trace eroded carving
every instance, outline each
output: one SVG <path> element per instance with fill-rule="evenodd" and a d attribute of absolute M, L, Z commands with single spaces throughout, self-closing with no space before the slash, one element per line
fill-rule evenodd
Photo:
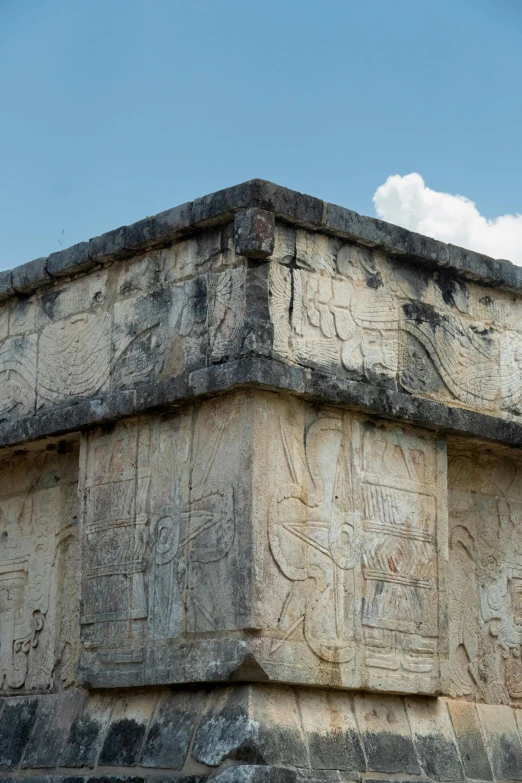
<path fill-rule="evenodd" d="M 445 533 L 444 446 L 428 436 L 390 427 L 380 427 L 351 415 L 320 415 L 300 433 L 283 418 L 279 421 L 281 451 L 284 458 L 278 471 L 278 488 L 272 494 L 268 514 L 268 535 L 271 553 L 283 577 L 290 582 L 279 615 L 276 633 L 269 649 L 270 661 L 302 666 L 298 640 L 303 639 L 319 660 L 343 665 L 344 681 L 355 686 L 359 684 L 409 690 L 434 690 L 439 682 L 439 641 L 446 638 L 446 627 L 440 623 L 439 606 L 444 604 L 444 581 L 439 572 L 439 552 Z M 290 479 L 283 483 L 282 469 Z"/>
<path fill-rule="evenodd" d="M 353 377 L 361 376 L 376 382 L 398 381 L 409 391 L 457 401 L 476 408 L 517 412 L 522 398 L 522 336 L 519 330 L 504 326 L 513 322 L 509 302 L 496 303 L 496 309 L 504 315 L 501 321 L 492 320 L 483 290 L 441 274 L 430 277 L 420 270 L 416 276 L 410 267 L 389 261 L 379 252 L 344 244 L 338 250 L 335 265 L 331 258 L 335 248 L 325 239 L 328 254 L 316 238 L 309 247 L 323 248 L 314 266 L 306 252 L 297 253 L 297 264 L 272 262 L 270 278 L 270 304 L 274 329 L 274 350 L 287 360 L 336 372 L 347 372 Z"/>
<path fill-rule="evenodd" d="M 59 624 L 63 628 L 69 625 L 74 606 L 57 603 L 58 581 L 63 590 L 74 590 L 74 573 L 65 565 L 58 574 L 58 562 L 62 551 L 63 531 L 67 527 L 74 538 L 74 529 L 69 518 L 70 506 L 67 501 L 75 487 L 67 481 L 67 472 L 76 468 L 77 455 L 64 456 L 66 471 L 60 459 L 53 459 L 44 453 L 2 461 L 2 494 L 0 500 L 0 690 L 13 692 L 50 689 L 54 683 L 54 669 L 61 657 L 60 644 L 57 633 Z M 72 638 L 66 629 L 63 635 L 64 640 Z M 70 674 L 67 685 L 73 680 Z"/>
<path fill-rule="evenodd" d="M 148 509 L 148 497 L 151 474 L 150 461 L 150 427 L 145 421 L 141 426 L 131 422 L 119 425 L 115 433 L 103 436 L 91 436 L 86 455 L 83 515 L 83 602 L 82 610 L 83 640 L 85 648 L 99 650 L 102 658 L 115 662 L 128 663 L 143 661 L 143 652 L 147 604 L 145 586 L 146 552 L 149 516 Z"/>
<path fill-rule="evenodd" d="M 65 402 L 94 394 L 105 389 L 109 380 L 111 364 L 111 318 L 108 313 L 76 315 L 67 320 L 53 323 L 44 328 L 39 338 L 38 387 L 38 404 Z"/>
<path fill-rule="evenodd" d="M 188 636 L 234 628 L 234 598 L 238 590 L 234 546 L 236 531 L 236 491 L 232 477 L 228 477 L 231 438 L 238 421 L 238 405 L 208 403 L 199 409 L 187 410 L 175 416 L 122 423 L 111 433 L 93 432 L 85 441 L 83 521 L 83 590 L 82 613 L 83 668 L 91 674 L 101 674 L 113 682 L 120 672 L 134 671 L 154 682 L 168 667 L 184 667 L 185 661 L 169 651 L 169 642 L 181 643 Z"/>
<path fill-rule="evenodd" d="M 36 334 L 23 337 L 15 337 L 4 341 L 0 347 L 0 418 L 5 419 L 10 417 L 32 413 L 35 406 L 36 384 L 36 361 L 37 357 L 36 344 Z"/>
<path fill-rule="evenodd" d="M 490 702 L 501 703 L 522 698 L 521 682 L 522 622 L 522 473 L 520 462 L 503 454 L 481 450 L 472 454 L 459 445 L 454 448 L 449 465 L 450 511 L 450 680 L 448 688 L 451 695 L 470 695 Z"/>

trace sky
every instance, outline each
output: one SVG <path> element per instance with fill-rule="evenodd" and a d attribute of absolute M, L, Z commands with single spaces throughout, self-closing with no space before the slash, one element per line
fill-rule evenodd
<path fill-rule="evenodd" d="M 493 255 L 522 263 L 522 0 L 222 0 L 0 0 L 0 269 L 9 268 L 221 188 L 258 177 Z"/>

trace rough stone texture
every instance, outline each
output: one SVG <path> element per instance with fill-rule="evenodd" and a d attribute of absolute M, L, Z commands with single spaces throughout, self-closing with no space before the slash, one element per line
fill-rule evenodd
<path fill-rule="evenodd" d="M 59 252 L 51 253 L 47 260 L 47 272 L 53 277 L 60 277 L 72 275 L 81 272 L 87 271 L 94 267 L 95 263 L 89 254 L 89 242 L 81 242 L 77 244 Z"/>
<path fill-rule="evenodd" d="M 17 455 L 3 455 L 0 466 L 0 691 L 4 693 L 50 690 L 60 682 L 67 684 L 74 680 L 79 639 L 78 606 L 79 599 L 74 578 L 74 542 L 76 534 L 77 505 L 76 492 L 78 464 L 77 440 L 48 443 L 46 448 Z"/>
<path fill-rule="evenodd" d="M 459 279 L 447 272 L 428 273 L 356 244 L 300 229 L 294 230 L 278 224 L 277 231 L 282 233 L 271 262 L 270 306 L 274 329 L 274 351 L 282 360 L 327 372 L 443 401 L 450 405 L 461 406 L 502 415 L 519 416 L 518 406 L 522 396 L 522 374 L 518 363 L 522 342 L 519 300 L 506 292 L 494 291 Z M 292 244 L 295 261 L 290 263 Z"/>
<path fill-rule="evenodd" d="M 150 780 L 204 781 L 208 779 L 276 781 L 385 781 L 501 781 L 522 779 L 522 749 L 517 710 L 507 706 L 484 705 L 452 700 L 390 697 L 255 684 L 153 693 L 131 692 L 115 698 L 110 692 L 87 695 L 72 692 L 43 696 L 16 697 L 7 701 L 0 719 L 0 781 L 29 780 L 126 783 Z"/>
<path fill-rule="evenodd" d="M 516 268 L 256 179 L 156 215 L 0 275 L 0 721 L 0 781 L 157 783 L 161 781 L 265 783 L 522 781 L 522 455 L 522 272 Z"/>
<path fill-rule="evenodd" d="M 237 254 L 260 260 L 268 257 L 273 253 L 274 245 L 275 217 L 273 213 L 257 208 L 251 208 L 242 212 L 237 213 L 235 217 L 235 248 Z"/>

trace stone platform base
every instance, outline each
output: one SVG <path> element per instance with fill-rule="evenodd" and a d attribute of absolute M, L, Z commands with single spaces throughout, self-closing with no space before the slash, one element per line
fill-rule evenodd
<path fill-rule="evenodd" d="M 91 693 L 68 691 L 57 695 L 13 697 L 0 702 L 0 782 L 20 780 L 42 783 L 81 783 L 144 783 L 168 779 L 193 783 L 211 780 L 221 783 L 289 783 L 296 781 L 444 781 L 487 780 L 509 781 L 522 779 L 521 711 L 510 708 L 451 700 L 385 696 L 256 684 L 223 686 L 192 689 Z"/>

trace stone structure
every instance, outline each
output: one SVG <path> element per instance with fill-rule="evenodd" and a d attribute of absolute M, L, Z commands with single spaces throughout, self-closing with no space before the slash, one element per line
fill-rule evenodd
<path fill-rule="evenodd" d="M 522 270 L 255 179 L 0 274 L 0 781 L 171 781 L 235 783 L 293 782 L 522 780 Z"/>

